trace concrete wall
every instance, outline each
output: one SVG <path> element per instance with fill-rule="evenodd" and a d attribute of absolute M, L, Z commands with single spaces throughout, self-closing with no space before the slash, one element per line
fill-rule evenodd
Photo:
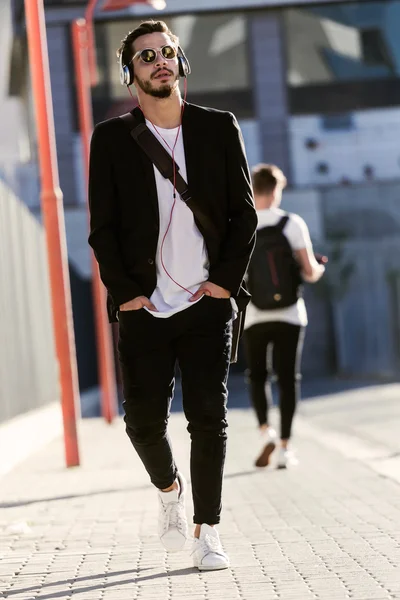
<path fill-rule="evenodd" d="M 400 225 L 400 180 L 389 182 L 380 182 L 340 187 L 334 186 L 320 190 L 321 204 L 328 235 L 345 232 L 348 238 L 369 239 L 399 234 Z"/>
<path fill-rule="evenodd" d="M 288 111 L 286 88 L 286 71 L 282 43 L 282 16 L 277 12 L 257 13 L 249 16 L 249 63 L 252 70 L 255 111 L 259 122 L 262 154 L 262 161 L 277 164 L 287 175 L 290 180 L 291 171 L 287 131 Z"/>
<path fill-rule="evenodd" d="M 349 115 L 349 128 L 326 129 L 322 115 L 297 116 L 289 118 L 289 130 L 291 153 L 293 164 L 293 182 L 299 186 L 339 184 L 344 177 L 353 182 L 361 182 L 366 180 L 364 169 L 367 165 L 373 167 L 374 177 L 380 180 L 393 179 L 400 176 L 400 154 L 398 141 L 400 136 L 400 108 L 357 111 Z M 328 173 L 318 173 L 317 166 L 321 163 L 326 163 L 329 169 Z M 305 142 L 312 139 L 319 145 L 314 149 L 307 149 Z"/>
<path fill-rule="evenodd" d="M 283 207 L 301 214 L 318 235 L 317 224 L 322 222 L 322 239 L 313 234 L 319 248 L 330 257 L 325 278 L 315 286 L 307 286 L 310 324 L 308 328 L 304 359 L 305 370 L 315 374 L 318 361 L 322 365 L 322 355 L 334 365 L 337 373 L 353 376 L 399 377 L 400 371 L 400 181 L 395 181 L 326 188 L 314 192 L 294 191 L 288 193 L 287 202 L 283 199 Z M 314 217 L 310 215 L 309 206 L 314 206 Z M 329 344 L 335 351 L 333 355 L 329 348 Z"/>
<path fill-rule="evenodd" d="M 397 235 L 378 240 L 354 240 L 344 243 L 344 251 L 347 262 L 354 265 L 354 272 L 349 281 L 347 291 L 342 299 L 333 300 L 338 362 L 338 369 L 341 374 L 388 377 L 397 377 L 400 373 L 400 260 L 400 227 Z"/>
<path fill-rule="evenodd" d="M 0 377 L 0 422 L 38 407 L 46 405 L 59 399 L 58 376 L 52 328 L 44 234 L 41 226 L 28 209 L 0 178 Z"/>

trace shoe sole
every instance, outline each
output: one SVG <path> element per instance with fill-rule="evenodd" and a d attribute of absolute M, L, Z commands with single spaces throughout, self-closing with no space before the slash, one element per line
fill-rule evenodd
<path fill-rule="evenodd" d="M 285 465 L 276 465 L 276 469 L 286 469 L 296 467 L 298 466 L 298 461 L 292 461 Z"/>
<path fill-rule="evenodd" d="M 276 447 L 276 444 L 272 442 L 269 442 L 265 447 L 261 454 L 256 461 L 255 464 L 256 467 L 265 467 L 269 465 L 270 459 L 271 454 L 273 453 Z"/>
<path fill-rule="evenodd" d="M 205 566 L 198 566 L 194 567 L 196 568 L 200 571 L 208 571 L 221 570 L 226 569 L 230 567 L 230 564 L 226 564 L 228 565 L 222 565 L 213 567 Z"/>

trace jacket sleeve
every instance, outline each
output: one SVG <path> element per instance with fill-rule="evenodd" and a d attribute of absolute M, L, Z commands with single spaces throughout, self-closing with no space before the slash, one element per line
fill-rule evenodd
<path fill-rule="evenodd" d="M 226 237 L 222 244 L 219 260 L 210 271 L 209 281 L 230 291 L 233 296 L 237 295 L 249 263 L 255 242 L 255 232 L 257 225 L 257 217 L 254 204 L 250 175 L 246 157 L 243 139 L 237 120 L 233 114 L 229 113 L 226 130 L 226 171 L 224 175 L 227 179 L 228 193 L 228 225 Z"/>
<path fill-rule="evenodd" d="M 116 199 L 116 193 L 113 180 L 113 167 L 110 153 L 107 148 L 105 133 L 102 126 L 96 126 L 91 141 L 89 175 L 89 196 L 90 228 L 89 243 L 93 249 L 98 263 L 102 281 L 107 289 L 116 308 L 122 304 L 142 295 L 141 289 L 129 275 L 124 266 L 116 233 L 117 204 Z"/>

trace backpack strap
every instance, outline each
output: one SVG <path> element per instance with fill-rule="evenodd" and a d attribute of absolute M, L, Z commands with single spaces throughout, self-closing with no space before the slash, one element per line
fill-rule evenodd
<path fill-rule="evenodd" d="M 277 224 L 276 227 L 282 233 L 286 225 L 290 218 L 288 214 L 287 214 L 283 216 Z"/>

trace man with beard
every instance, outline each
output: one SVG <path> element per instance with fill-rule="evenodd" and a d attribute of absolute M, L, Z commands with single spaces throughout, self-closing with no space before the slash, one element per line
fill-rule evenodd
<path fill-rule="evenodd" d="M 193 202 L 206 220 L 201 220 L 177 192 L 176 182 L 163 177 L 147 155 L 131 136 L 124 120 L 116 118 L 97 125 L 92 138 L 89 189 L 91 221 L 90 243 L 98 261 L 102 280 L 107 289 L 110 321 L 119 320 L 119 358 L 122 372 L 126 431 L 159 494 L 159 535 L 166 550 L 182 550 L 187 536 L 185 501 L 186 483 L 174 460 L 166 427 L 174 388 L 175 364 L 180 368 L 184 410 L 191 439 L 191 476 L 195 525 L 192 554 L 194 565 L 203 571 L 229 567 L 229 559 L 223 550 L 216 527 L 220 520 L 222 483 L 226 444 L 227 381 L 232 341 L 232 321 L 249 300 L 241 284 L 254 246 L 256 220 L 250 178 L 241 133 L 235 117 L 230 113 L 197 106 L 182 101 L 178 79 L 191 71 L 176 37 L 163 22 L 146 21 L 125 37 L 119 50 L 121 79 L 127 86 L 135 83 L 139 104 L 132 112 L 137 123 L 144 123 L 169 153 L 176 170 L 188 184 Z"/>

